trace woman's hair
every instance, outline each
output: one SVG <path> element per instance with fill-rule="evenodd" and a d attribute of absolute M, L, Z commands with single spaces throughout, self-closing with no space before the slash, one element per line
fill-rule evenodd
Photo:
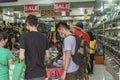
<path fill-rule="evenodd" d="M 88 31 L 87 33 L 89 34 L 91 42 L 92 41 L 95 39 L 95 35 L 91 32 L 93 31 Z"/>
<path fill-rule="evenodd" d="M 8 37 L 8 35 L 6 33 L 0 32 L 0 41 L 3 40 L 7 39 Z"/>
<path fill-rule="evenodd" d="M 0 41 L 4 39 L 4 37 L 3 32 L 0 32 Z"/>

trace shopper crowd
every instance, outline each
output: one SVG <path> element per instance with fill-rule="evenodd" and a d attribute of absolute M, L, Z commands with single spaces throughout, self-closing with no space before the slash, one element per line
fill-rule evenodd
<path fill-rule="evenodd" d="M 13 57 L 14 59 L 14 56 L 11 51 L 15 48 L 16 49 L 20 51 L 19 56 L 20 61 L 21 63 L 24 59 L 26 65 L 25 74 L 25 80 L 44 80 L 46 76 L 46 69 L 45 60 L 50 58 L 50 49 L 55 48 L 56 47 L 58 51 L 58 55 L 56 58 L 60 59 L 59 62 L 63 65 L 60 65 L 61 68 L 62 66 L 64 70 L 62 75 L 60 76 L 60 80 L 89 80 L 89 74 L 93 74 L 94 72 L 94 56 L 96 52 L 97 46 L 97 42 L 95 36 L 94 34 L 93 36 L 92 30 L 87 31 L 87 33 L 84 29 L 84 24 L 83 26 L 82 22 L 78 22 L 75 26 L 69 25 L 68 24 L 64 22 L 60 22 L 56 24 L 56 27 L 57 37 L 59 36 L 58 40 L 59 38 L 60 43 L 56 43 L 54 46 L 54 43 L 50 43 L 50 41 L 47 36 L 43 35 L 43 33 L 39 32 L 38 29 L 38 21 L 37 17 L 33 15 L 29 15 L 26 19 L 25 25 L 26 27 L 27 32 L 25 32 L 22 36 L 22 31 L 26 30 L 22 27 L 20 27 L 20 24 L 10 24 L 8 23 L 9 26 L 15 26 L 13 27 L 6 28 L 5 26 L 7 25 L 3 24 L 4 25 L 0 26 L 0 80 L 9 80 L 9 70 L 11 62 L 14 62 Z M 76 37 L 74 36 L 81 37 L 84 41 L 89 47 L 89 52 L 86 58 L 87 61 L 84 63 L 80 63 L 82 66 L 77 65 L 74 61 L 72 56 L 76 54 L 76 45 L 78 44 L 76 41 Z M 55 61 L 53 64 L 57 66 L 59 66 L 58 65 Z M 80 49 L 81 54 L 82 52 L 82 50 L 84 49 Z M 62 44 L 62 49 L 61 47 Z"/>

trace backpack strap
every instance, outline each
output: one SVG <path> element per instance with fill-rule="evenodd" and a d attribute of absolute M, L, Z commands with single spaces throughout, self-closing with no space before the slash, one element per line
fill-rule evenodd
<path fill-rule="evenodd" d="M 70 34 L 65 37 L 66 38 L 70 36 L 76 36 L 74 34 Z"/>

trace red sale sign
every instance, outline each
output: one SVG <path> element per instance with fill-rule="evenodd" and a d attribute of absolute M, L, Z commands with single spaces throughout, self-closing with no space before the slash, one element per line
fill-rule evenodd
<path fill-rule="evenodd" d="M 39 5 L 37 4 L 28 4 L 30 5 L 25 5 L 24 8 L 24 12 L 27 13 L 38 13 L 39 11 Z"/>
<path fill-rule="evenodd" d="M 70 3 L 68 2 L 55 2 L 54 5 L 54 11 L 57 12 L 63 12 L 61 11 L 69 12 L 70 8 Z"/>

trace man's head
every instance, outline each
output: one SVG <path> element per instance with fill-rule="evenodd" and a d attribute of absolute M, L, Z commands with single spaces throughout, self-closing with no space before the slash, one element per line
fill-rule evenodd
<path fill-rule="evenodd" d="M 56 29 L 59 34 L 63 34 L 64 36 L 68 35 L 66 34 L 70 32 L 70 28 L 69 25 L 66 25 L 68 24 L 64 22 L 60 22 L 56 25 Z"/>
<path fill-rule="evenodd" d="M 27 30 L 30 30 L 31 27 L 36 27 L 37 29 L 38 19 L 35 15 L 30 15 L 28 16 L 27 17 L 26 22 L 26 26 Z"/>
<path fill-rule="evenodd" d="M 83 23 L 81 22 L 79 22 L 75 25 L 78 27 L 82 29 L 83 29 Z"/>

